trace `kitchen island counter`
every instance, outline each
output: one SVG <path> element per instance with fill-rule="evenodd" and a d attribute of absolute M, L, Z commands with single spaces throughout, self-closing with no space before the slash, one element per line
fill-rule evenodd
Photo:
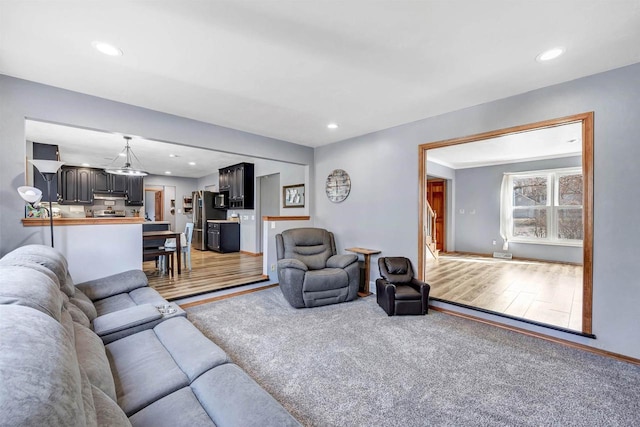
<path fill-rule="evenodd" d="M 229 220 L 207 220 L 207 223 L 239 223 L 239 221 Z"/>
<path fill-rule="evenodd" d="M 115 217 L 113 218 L 54 218 L 54 225 L 55 249 L 61 252 L 67 259 L 69 270 L 75 282 L 79 283 L 142 267 L 142 225 L 145 219 L 137 217 Z M 28 238 L 25 243 L 48 244 L 50 240 L 49 218 L 25 218 L 21 220 L 24 227 L 29 227 Z"/>
<path fill-rule="evenodd" d="M 90 217 L 78 218 L 54 218 L 53 220 L 54 226 L 94 225 L 105 225 L 128 224 L 140 224 L 145 223 L 144 218 L 138 217 L 104 217 L 100 218 Z M 23 218 L 22 221 L 23 226 L 49 226 L 49 218 Z"/>

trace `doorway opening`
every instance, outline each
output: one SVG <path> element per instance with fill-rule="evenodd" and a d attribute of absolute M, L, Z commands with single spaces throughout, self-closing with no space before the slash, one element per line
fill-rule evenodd
<path fill-rule="evenodd" d="M 419 275 L 432 285 L 431 294 L 435 300 L 572 333 L 592 337 L 593 213 L 593 113 L 585 113 L 463 137 L 424 144 L 419 147 L 420 198 L 419 225 Z M 442 240 L 438 234 L 448 238 L 443 247 L 448 253 L 436 260 L 428 256 L 429 246 Z M 446 227 L 441 232 L 437 223 L 440 207 L 434 210 L 432 205 L 440 205 L 440 193 L 450 196 L 443 212 Z M 436 177 L 446 177 L 443 187 Z"/>
<path fill-rule="evenodd" d="M 152 187 L 145 187 L 145 201 L 144 199 L 145 206 L 145 219 L 149 221 L 159 222 L 164 220 L 164 188 Z"/>
<path fill-rule="evenodd" d="M 432 244 L 427 247 L 434 247 L 436 251 L 434 255 L 437 259 L 438 253 L 446 251 L 446 238 L 447 194 L 447 183 L 445 179 L 427 177 L 427 182 L 426 186 L 427 192 L 426 197 L 428 206 L 433 213 L 434 219 L 433 229 L 431 237 Z"/>

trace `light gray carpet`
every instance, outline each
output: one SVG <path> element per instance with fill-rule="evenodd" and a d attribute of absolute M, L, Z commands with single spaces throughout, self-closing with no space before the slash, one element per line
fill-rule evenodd
<path fill-rule="evenodd" d="M 287 304 L 278 287 L 188 309 L 189 318 L 210 338 L 228 352 L 231 358 L 287 408 L 302 424 L 309 426 L 553 426 L 640 426 L 640 367 L 460 318 L 432 311 L 426 316 L 388 317 L 377 305 L 373 296 L 347 303 L 310 309 L 294 309 Z"/>

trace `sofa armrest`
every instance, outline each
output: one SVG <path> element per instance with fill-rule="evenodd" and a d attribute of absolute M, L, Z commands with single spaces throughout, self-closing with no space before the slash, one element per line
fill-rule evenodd
<path fill-rule="evenodd" d="M 345 254 L 343 255 L 334 255 L 329 258 L 326 263 L 326 266 L 330 268 L 340 268 L 344 269 L 349 265 L 357 261 L 358 259 L 357 255 L 353 254 Z"/>
<path fill-rule="evenodd" d="M 284 259 L 278 260 L 278 269 L 291 268 L 293 268 L 304 271 L 308 271 L 308 267 L 301 261 L 296 259 L 288 259 Z"/>
<path fill-rule="evenodd" d="M 146 276 L 142 270 L 130 270 L 124 272 L 85 282 L 76 285 L 76 287 L 89 297 L 93 301 L 106 298 L 117 294 L 126 293 L 138 288 L 148 286 L 148 281 Z"/>
<path fill-rule="evenodd" d="M 93 321 L 93 326 L 94 332 L 102 338 L 115 336 L 114 334 L 130 329 L 132 333 L 140 330 L 142 325 L 146 325 L 149 327 L 141 329 L 149 329 L 155 326 L 163 316 L 157 308 L 149 303 L 140 305 L 121 310 L 96 317 Z M 129 334 L 118 334 L 118 339 Z"/>

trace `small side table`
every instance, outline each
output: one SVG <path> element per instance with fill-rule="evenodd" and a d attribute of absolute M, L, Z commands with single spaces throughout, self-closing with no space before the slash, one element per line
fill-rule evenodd
<path fill-rule="evenodd" d="M 369 249 L 356 247 L 344 249 L 347 251 L 363 255 L 364 257 L 364 287 L 362 291 L 357 294 L 362 297 L 370 295 L 372 293 L 369 291 L 370 267 L 370 259 L 371 255 L 378 254 L 382 251 L 374 249 Z"/>

